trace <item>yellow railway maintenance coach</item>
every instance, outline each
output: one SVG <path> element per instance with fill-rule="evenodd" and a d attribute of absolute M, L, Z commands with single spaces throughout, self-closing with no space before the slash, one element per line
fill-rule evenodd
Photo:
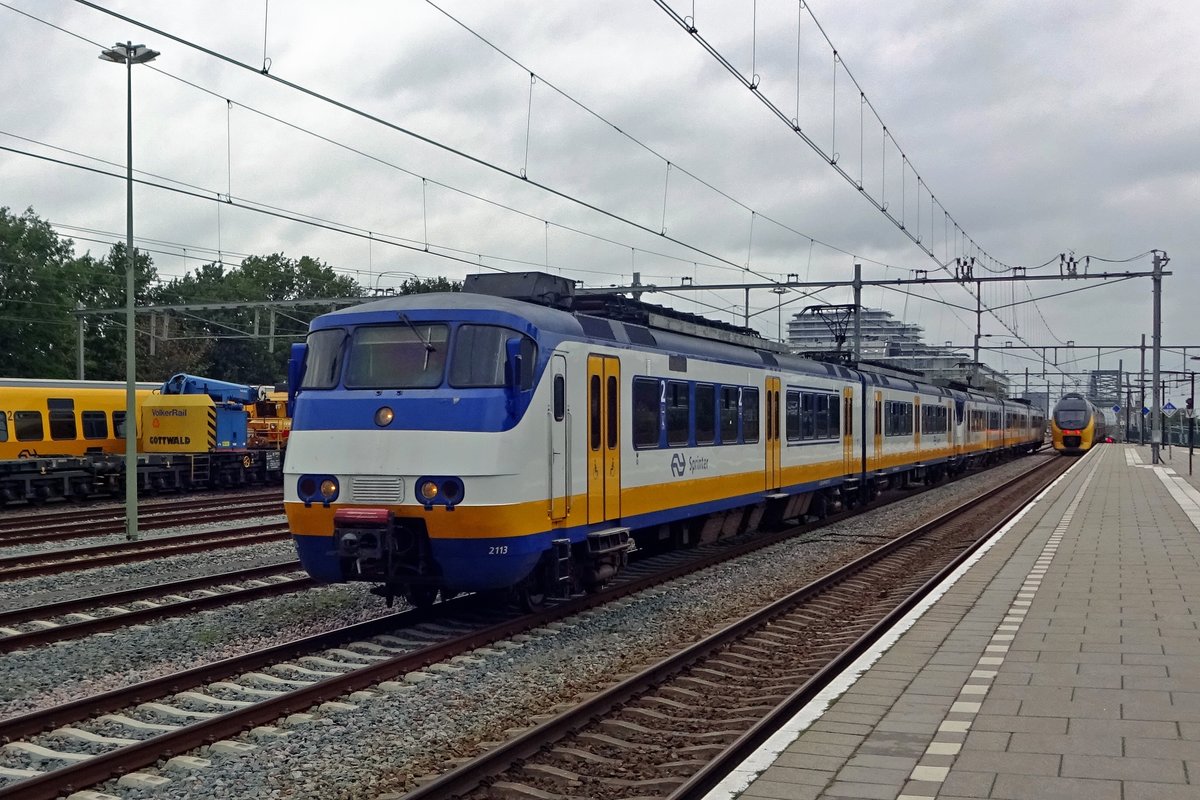
<path fill-rule="evenodd" d="M 0 461 L 16 459 L 58 456 L 81 456 L 97 453 L 123 453 L 126 398 L 124 384 L 111 382 L 2 379 L 0 383 Z M 139 383 L 137 387 L 138 408 L 159 384 Z"/>

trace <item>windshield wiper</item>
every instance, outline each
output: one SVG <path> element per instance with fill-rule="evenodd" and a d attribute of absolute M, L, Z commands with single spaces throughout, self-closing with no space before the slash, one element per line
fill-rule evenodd
<path fill-rule="evenodd" d="M 430 341 L 426 340 L 405 313 L 400 312 L 399 317 L 405 322 L 425 348 L 425 357 L 422 371 L 426 371 L 429 366 L 429 355 L 436 350 Z"/>
<path fill-rule="evenodd" d="M 399 315 L 402 321 L 404 321 L 423 345 L 427 352 L 435 352 L 435 349 L 431 342 L 424 338 L 416 327 L 402 311 Z"/>

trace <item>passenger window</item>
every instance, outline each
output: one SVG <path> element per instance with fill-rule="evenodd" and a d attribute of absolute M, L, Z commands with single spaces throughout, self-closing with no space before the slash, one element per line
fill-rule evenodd
<path fill-rule="evenodd" d="M 51 438 L 55 440 L 74 440 L 77 436 L 77 429 L 74 411 L 74 401 L 70 399 L 51 398 L 47 400 L 48 406 L 49 427 Z"/>
<path fill-rule="evenodd" d="M 828 425 L 828 395 L 821 394 L 814 396 L 815 418 L 815 432 L 816 438 L 829 438 Z"/>
<path fill-rule="evenodd" d="M 716 418 L 715 397 L 716 387 L 712 385 L 698 384 L 695 388 L 695 414 L 696 440 L 697 444 L 714 444 L 716 435 Z"/>
<path fill-rule="evenodd" d="M 108 438 L 108 431 L 107 420 L 104 412 L 98 411 L 82 411 L 82 421 L 83 435 L 85 439 L 104 439 Z"/>
<path fill-rule="evenodd" d="M 814 395 L 808 393 L 804 393 L 801 398 L 801 405 L 802 435 L 804 439 L 813 439 L 815 435 L 815 412 L 814 403 L 815 399 Z"/>
<path fill-rule="evenodd" d="M 686 445 L 690 442 L 689 404 L 689 389 L 688 384 L 671 380 L 667 385 L 667 406 L 666 410 L 668 445 Z"/>
<path fill-rule="evenodd" d="M 723 444 L 733 444 L 737 442 L 738 415 L 738 388 L 725 386 L 721 388 L 720 421 L 721 439 Z"/>
<path fill-rule="evenodd" d="M 755 443 L 759 441 L 760 423 L 759 389 L 755 388 L 741 388 L 742 435 L 743 443 Z"/>
<path fill-rule="evenodd" d="M 593 375 L 590 380 L 589 401 L 589 412 L 590 446 L 593 451 L 599 450 L 601 443 L 601 425 L 602 421 L 601 408 L 601 380 L 599 375 Z"/>
<path fill-rule="evenodd" d="M 112 414 L 112 427 L 114 434 L 114 438 L 121 439 L 125 439 L 125 411 L 114 411 Z"/>
<path fill-rule="evenodd" d="M 633 382 L 632 396 L 633 414 L 632 421 L 634 446 L 638 448 L 649 448 L 658 447 L 660 440 L 660 404 L 661 382 L 655 379 L 635 378 Z"/>
<path fill-rule="evenodd" d="M 840 438 L 841 434 L 840 417 L 841 406 L 839 397 L 835 395 L 827 396 L 828 408 L 828 436 L 831 438 Z"/>
<path fill-rule="evenodd" d="M 786 395 L 785 420 L 785 428 L 787 440 L 791 442 L 800 440 L 801 436 L 800 430 L 801 426 L 800 415 L 800 393 L 795 391 L 788 391 Z"/>
<path fill-rule="evenodd" d="M 8 442 L 8 425 L 6 412 L 0 409 L 0 442 Z"/>
<path fill-rule="evenodd" d="M 561 375 L 555 375 L 553 383 L 553 417 L 555 421 L 562 421 L 565 417 L 565 377 Z M 86 412 L 85 413 L 85 430 L 86 428 Z"/>
<path fill-rule="evenodd" d="M 44 432 L 41 412 L 36 411 L 16 411 L 13 418 L 15 436 L 18 441 L 40 441 L 44 439 Z"/>

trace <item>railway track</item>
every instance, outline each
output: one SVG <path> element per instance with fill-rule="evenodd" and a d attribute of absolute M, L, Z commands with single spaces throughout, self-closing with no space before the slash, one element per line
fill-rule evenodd
<path fill-rule="evenodd" d="M 459 598 L 437 606 L 442 641 L 414 642 L 416 628 L 405 631 L 404 638 L 362 640 L 402 626 L 428 624 L 429 612 L 408 611 L 263 650 L 1 722 L 0 737 L 14 743 L 6 747 L 33 754 L 43 762 L 67 765 L 51 771 L 28 770 L 21 781 L 0 789 L 0 797 L 51 798 L 70 788 L 85 787 L 154 762 L 165 753 L 180 753 L 212 741 L 231 751 L 247 747 L 245 743 L 220 744 L 223 739 L 335 697 L 357 702 L 354 694 L 375 687 L 366 695 L 405 690 L 398 678 L 423 667 L 440 664 L 482 646 L 505 641 L 527 630 L 549 634 L 560 620 L 773 543 L 791 534 L 781 533 L 703 553 L 646 576 L 630 578 L 596 594 L 570 600 L 533 615 L 511 616 L 481 627 L 473 598 Z M 413 797 L 439 797 L 480 786 L 480 781 L 549 746 L 548 742 L 580 724 L 578 716 L 541 726 L 417 792 Z M 101 743 L 84 727 L 58 730 L 58 735 L 104 745 L 108 750 L 72 761 L 70 754 L 45 758 L 36 737 L 101 716 L 109 733 Z M 977 508 L 988 507 L 978 498 L 941 517 L 968 526 Z M 1028 482 L 1035 473 L 1046 484 L 1057 460 L 1050 460 L 1021 477 Z M 1029 492 L 1010 482 L 983 497 L 1008 492 L 1007 503 L 1019 492 L 1023 501 Z M 882 584 L 859 565 L 859 586 L 870 586 L 874 594 Z M 600 694 L 612 700 L 619 686 L 638 694 L 648 691 L 629 680 Z M 731 627 L 708 650 L 728 644 L 735 635 Z M 679 663 L 696 660 L 705 646 L 695 645 Z M 834 654 L 829 645 L 816 653 L 824 665 Z M 659 667 L 650 671 L 663 677 L 682 668 Z M 911 562 L 903 570 L 903 578 L 912 583 L 915 570 Z M 122 737 L 111 734 L 113 724 L 127 726 Z M 872 552 L 879 554 L 904 545 L 890 544 Z M 596 706 L 589 702 L 581 715 L 596 714 Z M 906 543 L 922 535 L 915 531 L 903 537 Z M 813 585 L 807 595 L 830 589 Z M 885 594 L 899 598 L 902 585 Z M 777 610 L 758 614 L 769 618 L 784 612 Z M 591 797 L 587 791 L 558 792 Z M 299 659 L 300 664 L 280 663 L 280 659 Z M 261 729 L 259 736 L 274 736 L 271 729 Z M 136 703 L 138 709 L 111 714 Z M 667 774 L 678 775 L 679 766 L 671 766 Z M 559 731 L 547 739 L 540 738 L 548 731 Z M 181 687 L 196 687 L 199 691 L 180 691 Z M 171 695 L 170 701 L 151 702 Z M 745 728 L 755 724 L 743 718 Z M 30 737 L 34 742 L 14 742 Z"/>
<path fill-rule="evenodd" d="M 302 591 L 315 585 L 315 581 L 300 572 L 300 562 L 293 560 L 276 564 L 239 570 L 19 609 L 0 613 L 0 654 L 76 638 L 170 616 L 175 616 L 282 594 Z"/>
<path fill-rule="evenodd" d="M 290 535 L 285 521 L 202 532 L 72 548 L 13 556 L 0 557 L 0 582 L 149 560 L 170 556 L 284 540 Z"/>
<path fill-rule="evenodd" d="M 156 530 L 196 523 L 199 511 L 204 522 L 226 521 L 284 513 L 280 499 L 271 500 L 233 507 L 207 507 L 195 510 L 168 510 L 139 517 L 138 530 Z M 54 522 L 44 523 L 35 528 L 27 528 L 17 533 L 0 534 L 0 547 L 103 536 L 124 533 L 125 521 L 123 517 L 116 520 L 71 522 L 59 524 Z"/>
<path fill-rule="evenodd" d="M 636 797 L 701 798 L 883 633 L 1072 464 L 1053 460 L 917 528 L 641 672 L 406 795 L 406 800 L 451 797 L 584 797 L 611 800 Z"/>
<path fill-rule="evenodd" d="M 124 520 L 124 505 L 107 502 L 83 507 L 67 506 L 42 506 L 31 512 L 4 511 L 0 506 L 0 532 L 43 526 L 47 524 L 103 520 Z M 282 503 L 282 491 L 277 487 L 267 489 L 257 489 L 181 501 L 174 498 L 139 502 L 139 514 L 153 514 L 159 511 L 175 511 L 217 508 L 238 504 L 275 499 Z"/>

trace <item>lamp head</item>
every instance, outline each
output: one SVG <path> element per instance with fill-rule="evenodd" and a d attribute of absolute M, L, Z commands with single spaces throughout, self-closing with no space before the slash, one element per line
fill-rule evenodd
<path fill-rule="evenodd" d="M 147 63 L 154 60 L 161 53 L 141 45 L 123 44 L 119 43 L 110 48 L 103 50 L 99 57 L 102 60 L 123 64 L 129 63 L 134 64 Z"/>

